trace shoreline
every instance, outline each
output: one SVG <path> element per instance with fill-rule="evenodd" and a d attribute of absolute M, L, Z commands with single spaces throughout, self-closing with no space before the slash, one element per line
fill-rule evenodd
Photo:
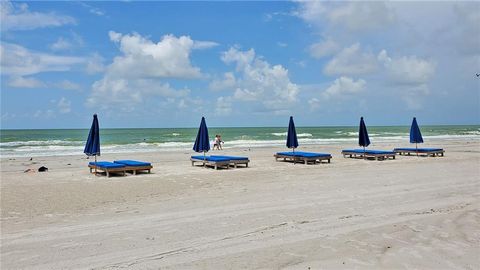
<path fill-rule="evenodd" d="M 179 152 L 190 151 L 194 142 L 168 142 L 162 143 L 140 142 L 142 143 L 122 144 L 107 144 L 101 145 L 102 154 L 125 154 L 165 152 Z M 224 150 L 228 150 L 235 151 L 239 149 L 281 147 L 285 145 L 285 140 L 248 140 L 244 141 L 240 140 L 232 141 L 223 146 Z M 348 147 L 353 147 L 357 144 L 358 138 L 331 138 L 321 139 L 299 138 L 300 148 L 305 147 L 309 148 L 317 146 L 340 145 L 354 145 Z M 462 141 L 471 142 L 480 141 L 480 135 L 440 135 L 436 136 L 423 136 L 427 142 L 423 144 L 425 147 L 437 143 Z M 411 146 L 408 136 L 402 137 L 383 137 L 369 136 L 372 138 L 373 146 L 378 145 L 397 145 L 394 147 L 407 146 Z M 73 153 L 71 152 L 66 153 L 56 152 L 53 150 L 45 154 L 31 153 L 27 153 L 20 155 L 0 155 L 0 160 L 15 158 L 45 157 L 54 156 L 74 156 L 83 155 L 81 151 Z M 173 146 L 163 146 L 176 144 L 189 145 L 189 147 L 184 148 Z M 67 146 L 70 148 L 83 148 L 83 144 L 78 146 Z M 119 150 L 111 150 L 112 147 L 119 147 Z M 228 145 L 233 143 L 233 147 Z"/>
<path fill-rule="evenodd" d="M 103 154 L 101 160 L 134 159 L 151 162 L 154 167 L 151 174 L 106 177 L 89 175 L 85 156 L 38 157 L 32 160 L 21 158 L 15 160 L 1 159 L 1 216 L 2 268 L 94 268 L 109 269 L 123 267 L 138 269 L 151 268 L 309 268 L 399 268 L 418 267 L 431 269 L 441 267 L 473 269 L 480 264 L 477 254 L 480 250 L 477 237 L 480 233 L 480 186 L 479 182 L 480 140 L 431 141 L 423 146 L 444 147 L 446 157 L 424 158 L 397 156 L 396 160 L 370 161 L 343 158 L 340 153 L 342 148 L 352 148 L 352 144 L 312 145 L 301 146 L 298 150 L 332 153 L 332 164 L 307 165 L 275 162 L 273 154 L 287 148 L 277 147 L 230 149 L 213 153 L 249 156 L 251 161 L 249 168 L 217 170 L 191 166 L 189 158 L 193 151 Z M 44 165 L 50 169 L 45 173 L 22 173 L 25 168 Z M 372 145 L 372 149 L 388 149 L 402 145 L 385 142 Z"/>

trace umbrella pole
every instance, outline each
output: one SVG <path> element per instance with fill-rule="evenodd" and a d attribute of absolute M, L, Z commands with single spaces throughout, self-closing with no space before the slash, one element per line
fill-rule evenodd
<path fill-rule="evenodd" d="M 203 166 L 206 167 L 206 158 L 205 151 L 203 151 L 204 157 L 204 159 Z"/>
<path fill-rule="evenodd" d="M 97 157 L 95 154 L 95 175 L 97 175 Z"/>
<path fill-rule="evenodd" d="M 416 154 L 418 158 L 418 145 L 417 147 L 418 143 L 416 141 Z"/>
<path fill-rule="evenodd" d="M 294 164 L 296 164 L 296 160 L 295 151 L 295 147 L 291 148 L 293 149 L 293 152 Z"/>
<path fill-rule="evenodd" d="M 364 154 L 363 158 L 366 159 L 366 155 L 365 146 L 363 146 Z"/>

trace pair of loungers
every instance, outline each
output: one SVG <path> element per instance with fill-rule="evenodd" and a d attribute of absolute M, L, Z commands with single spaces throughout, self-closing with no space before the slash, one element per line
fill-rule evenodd
<path fill-rule="evenodd" d="M 304 162 L 302 163 L 307 164 L 312 163 L 310 164 L 322 163 L 322 161 L 327 161 L 329 164 L 332 157 L 331 154 L 324 153 L 320 153 L 304 152 L 297 151 L 293 152 L 279 152 L 275 154 L 274 155 L 276 161 L 280 160 L 287 161 L 293 161 L 294 163 L 299 162 Z"/>
<path fill-rule="evenodd" d="M 137 172 L 144 171 L 150 172 L 153 167 L 152 167 L 151 163 L 132 160 L 117 160 L 113 162 L 101 161 L 93 162 L 89 162 L 90 173 L 92 173 L 92 170 L 101 171 L 105 172 L 107 177 L 110 177 L 110 173 L 121 173 L 126 174 L 126 172 L 130 172 L 135 175 Z"/>
<path fill-rule="evenodd" d="M 379 160 L 383 160 L 391 158 L 395 159 L 396 154 L 403 155 L 408 155 L 415 154 L 435 157 L 436 156 L 444 156 L 444 150 L 440 148 L 396 148 L 392 151 L 355 149 L 351 150 L 343 150 L 342 153 L 344 157 L 357 158 L 371 158 Z"/>
<path fill-rule="evenodd" d="M 222 156 L 218 155 L 204 156 L 199 155 L 197 156 L 191 156 L 190 160 L 193 167 L 196 163 L 201 163 L 201 165 L 214 167 L 215 169 L 224 168 L 228 169 L 231 165 L 232 166 L 236 169 L 238 165 L 245 165 L 247 168 L 250 161 L 248 157 L 232 156 Z"/>

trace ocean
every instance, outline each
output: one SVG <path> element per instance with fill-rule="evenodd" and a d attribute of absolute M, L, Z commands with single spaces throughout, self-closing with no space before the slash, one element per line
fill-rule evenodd
<path fill-rule="evenodd" d="M 0 130 L 0 152 L 2 158 L 21 157 L 49 156 L 56 155 L 82 155 L 89 129 L 49 129 L 47 130 Z M 147 129 L 101 129 L 100 134 L 102 153 L 120 153 L 182 150 L 191 150 L 197 133 L 197 128 L 149 128 Z M 209 128 L 210 140 L 214 139 L 215 134 L 221 134 L 224 144 L 224 148 L 247 148 L 285 145 L 287 127 L 242 127 L 230 128 Z M 337 143 L 349 144 L 353 147 L 357 145 L 358 127 L 296 127 L 300 145 L 312 145 L 339 144 Z M 480 139 L 480 125 L 469 125 L 467 126 L 422 126 L 421 131 L 426 143 L 430 139 Z M 368 130 L 373 146 L 376 142 L 397 141 L 408 144 L 409 136 L 409 126 L 369 126 Z"/>

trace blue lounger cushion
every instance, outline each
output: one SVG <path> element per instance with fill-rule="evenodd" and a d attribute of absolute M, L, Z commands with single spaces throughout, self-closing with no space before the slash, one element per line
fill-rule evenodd
<path fill-rule="evenodd" d="M 132 167 L 136 167 L 151 166 L 151 163 L 138 161 L 132 160 L 115 160 L 114 163 L 120 164 Z"/>
<path fill-rule="evenodd" d="M 425 152 L 442 151 L 444 150 L 441 148 L 417 148 L 419 149 L 413 148 L 395 148 L 394 151 L 398 150 L 401 151 L 412 151 Z"/>
<path fill-rule="evenodd" d="M 123 168 L 126 166 L 122 164 L 120 164 L 104 161 L 98 161 L 96 162 L 89 162 L 89 165 L 95 166 L 99 168 L 113 169 L 114 168 Z"/>
<path fill-rule="evenodd" d="M 229 160 L 248 160 L 248 157 L 234 156 L 229 156 L 215 155 L 210 156 L 213 158 L 225 158 Z"/>
<path fill-rule="evenodd" d="M 321 153 L 303 152 L 278 152 L 277 155 L 291 156 L 294 157 L 304 157 L 308 158 L 321 157 L 327 157 L 331 156 L 331 154 Z"/>
<path fill-rule="evenodd" d="M 396 154 L 396 153 L 392 151 L 376 150 L 372 150 L 354 149 L 348 149 L 346 150 L 342 150 L 342 152 L 351 152 L 361 154 L 365 153 L 366 154 Z"/>
<path fill-rule="evenodd" d="M 230 159 L 226 158 L 222 156 L 223 157 L 213 156 L 204 156 L 198 155 L 200 156 L 191 156 L 192 159 L 195 159 L 200 161 L 207 160 L 205 161 L 215 162 L 219 162 L 230 161 Z"/>

